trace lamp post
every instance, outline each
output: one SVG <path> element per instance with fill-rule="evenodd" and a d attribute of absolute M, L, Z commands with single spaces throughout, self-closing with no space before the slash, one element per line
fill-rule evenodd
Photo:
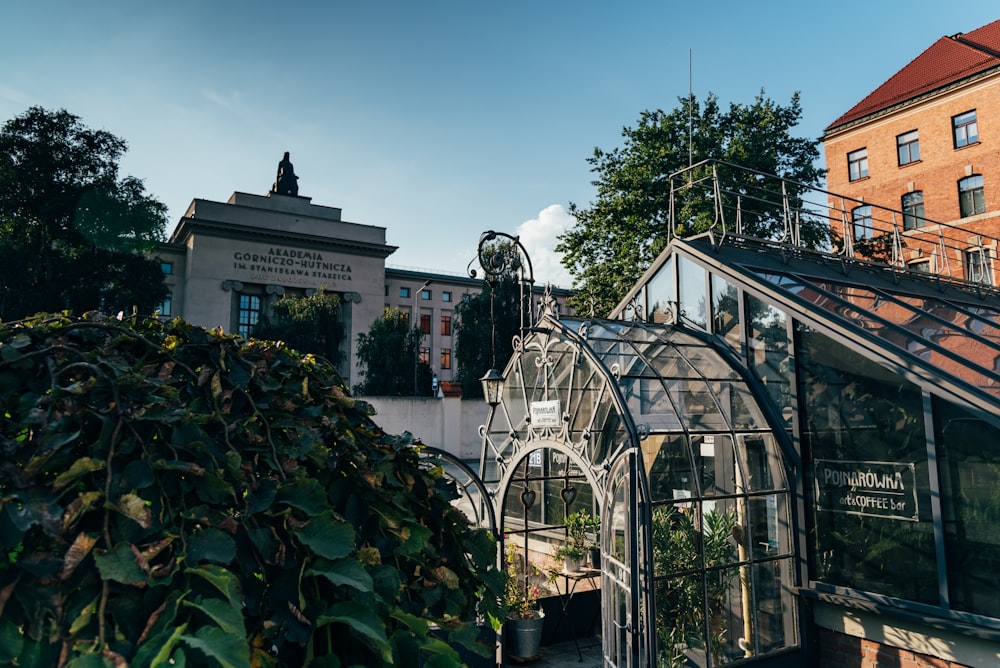
<path fill-rule="evenodd" d="M 421 336 L 417 341 L 414 347 L 413 360 L 413 397 L 418 396 L 417 391 L 417 375 L 420 343 L 423 335 L 420 325 L 418 310 L 418 297 L 433 281 L 427 279 L 416 292 L 413 297 L 413 316 L 414 322 L 410 325 L 417 328 L 421 332 Z"/>
<path fill-rule="evenodd" d="M 518 276 L 519 296 L 520 335 L 523 337 L 527 330 L 533 326 L 533 311 L 531 307 L 531 292 L 534 281 L 532 264 L 527 251 L 516 236 L 490 230 L 481 234 L 478 245 L 477 258 L 485 274 L 485 280 L 491 286 L 490 304 L 491 344 L 492 366 L 480 380 L 483 389 L 484 399 L 491 408 L 495 408 L 500 402 L 504 380 L 502 373 L 496 369 L 496 334 L 493 287 L 497 278 L 505 273 L 516 270 Z M 468 273 L 474 278 L 477 272 L 471 268 Z M 500 246 L 505 244 L 510 247 L 510 252 Z"/>

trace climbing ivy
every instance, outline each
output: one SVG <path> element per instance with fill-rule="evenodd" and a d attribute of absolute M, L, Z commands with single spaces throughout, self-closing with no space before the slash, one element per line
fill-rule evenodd
<path fill-rule="evenodd" d="M 0 327 L 0 665 L 93 667 L 214 666 L 449 666 L 461 663 L 455 646 L 478 648 L 474 620 L 477 611 L 494 620 L 504 577 L 495 567 L 496 545 L 489 533 L 475 528 L 450 503 L 456 492 L 439 470 L 423 465 L 409 436 L 389 436 L 370 420 L 368 406 L 351 398 L 330 364 L 270 342 L 247 340 L 184 323 L 43 315 Z"/>

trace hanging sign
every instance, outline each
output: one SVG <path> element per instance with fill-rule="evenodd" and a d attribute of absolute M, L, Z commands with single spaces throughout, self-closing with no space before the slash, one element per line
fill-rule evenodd
<path fill-rule="evenodd" d="M 871 461 L 853 461 L 818 459 L 814 463 L 814 480 L 817 510 L 822 511 L 889 518 L 910 521 L 919 521 L 918 512 L 915 467 L 913 463 L 902 463 Z"/>
<path fill-rule="evenodd" d="M 550 401 L 531 401 L 530 408 L 531 424 L 535 427 L 560 427 L 562 420 L 559 400 L 554 400 Z"/>

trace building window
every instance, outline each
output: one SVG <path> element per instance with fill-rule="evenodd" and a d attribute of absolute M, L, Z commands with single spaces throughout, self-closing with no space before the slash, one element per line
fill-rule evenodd
<path fill-rule="evenodd" d="M 991 263 L 988 251 L 978 248 L 966 251 L 965 269 L 967 280 L 971 282 L 987 285 L 993 285 Z"/>
<path fill-rule="evenodd" d="M 409 287 L 400 287 L 400 298 L 407 299 L 411 297 L 411 291 Z"/>
<path fill-rule="evenodd" d="M 908 264 L 908 268 L 913 271 L 921 273 L 931 273 L 931 265 L 930 260 L 929 258 L 923 259 L 912 261 Z"/>
<path fill-rule="evenodd" d="M 852 152 L 848 154 L 849 174 L 849 180 L 854 181 L 868 176 L 868 162 L 867 149 L 863 148 Z"/>
<path fill-rule="evenodd" d="M 421 333 L 426 335 L 431 333 L 431 314 L 427 313 L 420 314 L 420 319 L 419 324 Z"/>
<path fill-rule="evenodd" d="M 430 364 L 429 360 L 430 358 L 430 349 L 427 347 L 421 347 L 419 350 L 419 361 L 425 364 Z"/>
<path fill-rule="evenodd" d="M 452 293 L 449 291 L 442 291 L 441 297 L 443 302 L 452 302 Z"/>
<path fill-rule="evenodd" d="M 440 368 L 443 370 L 451 369 L 451 348 L 442 348 L 440 354 Z"/>
<path fill-rule="evenodd" d="M 914 130 L 897 136 L 897 148 L 899 165 L 901 166 L 915 162 L 920 160 L 918 131 Z"/>
<path fill-rule="evenodd" d="M 387 297 L 389 296 L 389 287 L 390 286 L 386 285 L 384 287 L 384 296 Z"/>
<path fill-rule="evenodd" d="M 160 316 L 172 316 L 172 292 L 168 292 L 159 306 L 158 311 Z"/>
<path fill-rule="evenodd" d="M 423 289 L 420 293 L 420 299 L 426 301 L 431 300 L 432 296 L 432 291 L 429 289 Z"/>
<path fill-rule="evenodd" d="M 173 275 L 173 263 L 169 262 L 161 262 L 161 272 L 166 275 Z"/>
<path fill-rule="evenodd" d="M 922 191 L 915 191 L 907 193 L 902 196 L 902 207 L 904 226 L 905 231 L 925 226 L 926 222 L 924 218 L 924 200 Z"/>
<path fill-rule="evenodd" d="M 452 332 L 451 331 L 451 316 L 441 316 L 441 327 L 440 331 L 442 336 L 450 336 Z"/>
<path fill-rule="evenodd" d="M 962 179 L 958 182 L 960 206 L 960 217 L 966 217 L 985 212 L 985 201 L 982 175 L 973 175 Z"/>
<path fill-rule="evenodd" d="M 252 330 L 258 322 L 261 311 L 261 297 L 257 295 L 251 295 L 241 294 L 239 297 L 238 320 L 238 334 L 246 338 L 250 336 Z"/>
<path fill-rule="evenodd" d="M 978 126 L 975 109 L 952 117 L 953 124 L 954 142 L 955 148 L 959 148 L 979 141 L 978 134 Z"/>
<path fill-rule="evenodd" d="M 869 239 L 873 237 L 872 214 L 870 205 L 863 205 L 852 209 L 852 215 L 853 235 L 855 240 Z"/>

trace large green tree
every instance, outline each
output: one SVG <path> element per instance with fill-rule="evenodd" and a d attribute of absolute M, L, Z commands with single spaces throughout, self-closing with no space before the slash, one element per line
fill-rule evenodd
<path fill-rule="evenodd" d="M 150 314 L 167 294 L 159 264 L 148 254 L 164 237 L 167 207 L 146 194 L 142 181 L 131 176 L 119 177 L 119 161 L 126 149 L 126 142 L 105 131 L 87 129 L 74 114 L 34 107 L 4 124 L 0 132 L 0 319 L 13 320 L 42 310 L 82 312 L 99 309 L 110 313 L 135 309 Z"/>
<path fill-rule="evenodd" d="M 680 105 L 672 111 L 643 111 L 635 128 L 623 128 L 624 145 L 607 152 L 597 147 L 588 161 L 596 177 L 597 197 L 588 207 L 569 204 L 577 224 L 561 236 L 557 250 L 564 253 L 564 264 L 574 276 L 578 295 L 570 302 L 577 311 L 605 315 L 615 306 L 668 243 L 673 232 L 670 224 L 671 174 L 705 160 L 725 161 L 748 169 L 718 168 L 721 187 L 730 192 L 746 192 L 756 185 L 755 172 L 777 175 L 793 181 L 787 194 L 794 199 L 808 186 L 820 184 L 824 172 L 815 164 L 819 156 L 817 140 L 792 136 L 802 114 L 798 94 L 793 95 L 788 105 L 778 104 L 761 92 L 751 104 L 732 103 L 727 111 L 721 108 L 716 97 L 710 93 L 702 103 L 694 96 L 679 99 Z M 709 188 L 674 189 L 676 235 L 685 236 L 707 231 L 717 221 Z M 752 211 L 743 218 L 744 234 L 770 239 L 782 231 L 780 190 L 763 197 L 747 198 L 742 207 Z M 801 237 L 808 246 L 824 243 L 824 225 L 807 221 Z M 693 170 L 693 178 L 704 178 L 706 173 Z"/>
<path fill-rule="evenodd" d="M 283 342 L 298 351 L 322 356 L 333 365 L 339 365 L 343 357 L 341 346 L 344 336 L 344 326 L 341 320 L 340 296 L 320 290 L 309 296 L 285 296 L 276 302 L 270 315 L 262 318 L 252 332 L 252 337 Z"/>
<path fill-rule="evenodd" d="M 423 334 L 418 327 L 411 327 L 407 315 L 396 309 L 386 308 L 382 316 L 373 322 L 368 332 L 359 334 L 356 353 L 366 379 L 354 387 L 354 393 L 363 396 L 428 396 L 432 393 L 431 382 L 432 374 L 428 364 L 419 359 L 419 349 Z"/>

